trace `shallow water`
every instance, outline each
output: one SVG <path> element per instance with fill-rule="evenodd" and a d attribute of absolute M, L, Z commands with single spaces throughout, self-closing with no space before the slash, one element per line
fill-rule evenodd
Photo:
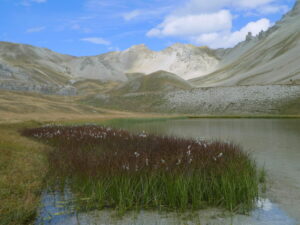
<path fill-rule="evenodd" d="M 200 212 L 193 216 L 193 219 L 183 221 L 177 216 L 171 214 L 165 215 L 152 212 L 141 212 L 136 215 L 127 215 L 120 220 L 112 219 L 111 212 L 106 211 L 85 213 L 75 213 L 69 206 L 72 201 L 72 195 L 66 188 L 65 193 L 60 193 L 44 192 L 42 204 L 36 224 L 140 224 L 201 224 L 208 224 L 271 225 L 296 225 L 300 223 L 300 120 L 292 119 L 196 119 L 194 120 L 177 120 L 136 124 L 125 126 L 129 130 L 139 132 L 143 130 L 156 134 L 171 135 L 182 137 L 213 139 L 232 141 L 241 145 L 246 151 L 250 151 L 260 166 L 264 166 L 268 173 L 268 182 L 269 186 L 266 198 L 258 202 L 259 207 L 248 216 L 236 215 L 232 217 L 225 216 L 215 210 L 211 210 Z"/>
<path fill-rule="evenodd" d="M 268 197 L 275 202 L 300 224 L 300 119 L 195 119 L 193 120 L 175 120 L 171 121 L 139 124 L 129 127 L 133 131 L 137 131 L 143 129 L 148 132 L 159 134 L 164 134 L 177 136 L 181 137 L 213 139 L 232 141 L 242 146 L 246 151 L 250 151 L 260 166 L 264 166 L 268 172 L 270 187 L 269 186 Z"/>

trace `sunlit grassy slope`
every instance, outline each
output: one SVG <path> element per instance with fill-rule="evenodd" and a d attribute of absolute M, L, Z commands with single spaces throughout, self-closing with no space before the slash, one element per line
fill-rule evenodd
<path fill-rule="evenodd" d="M 180 90 L 188 90 L 192 88 L 192 85 L 186 81 L 174 74 L 164 71 L 159 71 L 154 73 L 153 73 L 146 76 L 136 77 L 138 78 L 133 79 L 118 87 L 112 90 L 111 91 L 110 93 L 114 95 L 137 93 L 161 92 Z"/>
<path fill-rule="evenodd" d="M 59 121 L 80 120 L 85 120 L 106 118 L 125 117 L 138 117 L 142 116 L 137 113 L 122 112 L 103 108 L 101 105 L 97 106 L 93 106 L 86 104 L 81 104 L 79 100 L 82 97 L 71 97 L 55 96 L 45 95 L 23 92 L 0 91 L 0 123 L 13 122 L 17 122 L 29 120 L 46 121 L 61 120 Z"/>
<path fill-rule="evenodd" d="M 87 95 L 94 94 L 105 93 L 116 87 L 120 85 L 120 84 L 121 83 L 112 81 L 110 82 L 103 82 L 98 80 L 94 80 L 88 79 L 86 80 L 81 80 L 74 83 L 73 86 L 77 88 L 79 96 L 80 95 Z"/>

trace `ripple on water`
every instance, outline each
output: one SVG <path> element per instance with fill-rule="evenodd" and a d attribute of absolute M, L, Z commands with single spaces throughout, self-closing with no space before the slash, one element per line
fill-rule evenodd
<path fill-rule="evenodd" d="M 278 205 L 273 203 L 268 199 L 259 199 L 257 203 L 257 209 L 251 212 L 250 216 L 238 215 L 231 217 L 226 217 L 222 216 L 222 213 L 211 210 L 199 212 L 199 214 L 193 216 L 188 219 L 181 219 L 173 213 L 165 214 L 150 212 L 145 212 L 143 211 L 134 215 L 131 213 L 125 216 L 120 219 L 116 219 L 111 211 L 95 211 L 87 213 L 79 213 L 75 211 L 72 192 L 66 187 L 63 192 L 55 191 L 44 191 L 42 198 L 41 204 L 35 224 L 38 225 L 42 224 L 47 225 L 59 225 L 57 224 L 71 225 L 75 224 L 86 225 L 92 224 L 99 225 L 107 225 L 111 224 L 116 225 L 155 225 L 171 225 L 186 224 L 193 225 L 200 224 L 221 225 L 225 224 L 242 225 L 296 225 L 296 221 L 289 217 Z"/>

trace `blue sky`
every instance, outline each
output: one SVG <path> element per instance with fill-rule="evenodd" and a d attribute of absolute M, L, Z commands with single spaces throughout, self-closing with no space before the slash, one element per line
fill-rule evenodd
<path fill-rule="evenodd" d="M 86 55 L 95 55 L 109 51 L 123 50 L 137 44 L 146 44 L 150 49 L 160 50 L 176 42 L 189 43 L 197 45 L 206 45 L 213 48 L 226 47 L 231 47 L 244 39 L 246 34 L 250 31 L 255 35 L 262 30 L 266 30 L 293 6 L 296 0 L 171 0 L 61 0 L 0 0 L 0 41 L 4 41 L 29 44 L 48 48 L 57 52 L 79 56 Z"/>

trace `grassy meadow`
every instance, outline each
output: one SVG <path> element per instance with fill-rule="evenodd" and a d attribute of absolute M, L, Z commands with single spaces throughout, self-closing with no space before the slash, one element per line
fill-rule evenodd
<path fill-rule="evenodd" d="M 27 127 L 38 126 L 40 123 L 25 123 L 17 125 L 13 124 L 0 126 L 0 203 L 0 225 L 11 225 L 30 224 L 35 217 L 40 200 L 40 194 L 43 186 L 44 178 L 48 170 L 48 165 L 46 157 L 44 153 L 46 146 L 42 144 L 21 136 L 19 130 Z"/>

